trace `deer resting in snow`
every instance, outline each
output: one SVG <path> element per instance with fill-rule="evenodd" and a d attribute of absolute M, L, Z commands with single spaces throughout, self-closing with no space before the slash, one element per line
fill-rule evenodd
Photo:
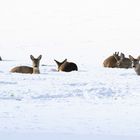
<path fill-rule="evenodd" d="M 114 55 L 115 58 L 117 62 L 117 67 L 120 68 L 132 68 L 132 63 L 130 59 L 125 57 L 125 56 L 122 52 L 120 55 L 120 58 L 119 58 Z"/>
<path fill-rule="evenodd" d="M 40 61 L 42 57 L 42 56 L 41 54 L 38 58 L 34 58 L 34 56 L 30 55 L 30 57 L 32 61 L 32 67 L 26 66 L 19 66 L 12 68 L 10 72 L 22 73 L 31 74 L 39 74 L 40 73 L 39 66 Z"/>
<path fill-rule="evenodd" d="M 130 54 L 129 57 L 132 63 L 132 66 L 137 74 L 138 75 L 140 75 L 140 65 L 139 63 L 140 59 L 140 55 L 137 59 L 133 58 Z"/>
<path fill-rule="evenodd" d="M 117 62 L 116 58 L 119 59 L 120 59 L 119 52 L 115 52 L 115 53 L 104 60 L 103 65 L 105 67 L 113 68 L 117 67 Z"/>
<path fill-rule="evenodd" d="M 58 67 L 58 71 L 70 72 L 73 71 L 78 71 L 78 68 L 76 64 L 72 62 L 68 62 L 66 58 L 63 62 L 59 62 L 56 60 L 54 60 L 56 63 Z"/>

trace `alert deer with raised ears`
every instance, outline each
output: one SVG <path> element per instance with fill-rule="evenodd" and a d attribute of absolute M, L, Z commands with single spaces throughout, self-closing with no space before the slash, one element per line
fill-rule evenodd
<path fill-rule="evenodd" d="M 34 56 L 30 55 L 30 57 L 32 61 L 32 67 L 26 66 L 18 66 L 11 69 L 10 72 L 17 73 L 34 74 L 40 74 L 39 66 L 41 58 L 42 58 L 42 56 L 41 54 L 38 58 L 34 58 Z"/>
<path fill-rule="evenodd" d="M 120 55 L 120 58 L 119 58 L 114 55 L 115 58 L 117 62 L 117 67 L 120 68 L 127 68 L 125 69 L 129 68 L 132 68 L 132 63 L 130 59 L 125 57 L 125 56 L 122 52 Z"/>
<path fill-rule="evenodd" d="M 120 59 L 119 52 L 116 52 L 115 53 L 104 60 L 103 65 L 104 67 L 115 68 L 117 67 L 117 61 L 116 58 L 118 59 Z M 116 57 L 116 58 L 115 58 Z"/>
<path fill-rule="evenodd" d="M 66 58 L 64 61 L 60 62 L 59 62 L 56 60 L 54 60 L 56 63 L 58 67 L 58 71 L 70 72 L 73 71 L 78 71 L 78 68 L 76 64 L 72 62 L 68 62 Z"/>
<path fill-rule="evenodd" d="M 137 74 L 138 75 L 140 75 L 140 65 L 139 60 L 140 62 L 140 56 L 138 56 L 136 60 L 133 56 L 129 55 L 129 57 L 132 63 L 132 66 Z"/>

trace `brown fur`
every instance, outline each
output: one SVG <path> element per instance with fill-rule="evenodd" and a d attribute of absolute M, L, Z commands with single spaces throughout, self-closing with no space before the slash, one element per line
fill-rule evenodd
<path fill-rule="evenodd" d="M 118 57 L 118 60 L 120 58 L 119 55 L 119 53 L 114 52 L 116 53 L 110 56 L 104 60 L 103 65 L 104 67 L 115 68 L 117 67 L 117 61 L 114 56 Z"/>
<path fill-rule="evenodd" d="M 35 58 L 31 55 L 30 54 L 31 61 L 32 59 L 33 67 L 25 66 L 18 66 L 11 69 L 10 72 L 22 73 L 29 74 L 39 74 L 40 73 L 39 68 L 39 63 L 41 59 L 42 55 L 41 55 L 37 58 Z"/>
<path fill-rule="evenodd" d="M 57 60 L 53 60 L 57 63 L 58 69 L 58 71 L 70 72 L 73 71 L 78 71 L 78 68 L 76 64 L 72 62 L 67 62 L 67 59 L 66 59 L 62 62 L 58 62 Z"/>
<path fill-rule="evenodd" d="M 33 68 L 32 67 L 24 66 L 19 66 L 12 68 L 10 72 L 23 73 L 28 73 L 32 74 L 33 72 Z"/>
<path fill-rule="evenodd" d="M 130 59 L 125 57 L 125 56 L 122 52 L 119 59 L 117 58 L 119 57 L 114 56 L 117 61 L 117 67 L 120 68 L 132 68 L 132 64 Z"/>

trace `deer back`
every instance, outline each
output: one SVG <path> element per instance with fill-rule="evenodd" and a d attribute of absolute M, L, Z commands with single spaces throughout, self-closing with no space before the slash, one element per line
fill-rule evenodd
<path fill-rule="evenodd" d="M 72 62 L 66 62 L 62 64 L 60 68 L 61 71 L 69 72 L 72 71 L 78 71 L 78 68 L 76 64 Z"/>
<path fill-rule="evenodd" d="M 32 74 L 33 72 L 33 68 L 32 67 L 24 66 L 18 66 L 13 68 L 9 71 L 15 73 L 25 73 L 28 74 L 26 73 Z"/>
<path fill-rule="evenodd" d="M 76 72 L 78 69 L 78 68 L 76 64 L 72 62 L 67 62 L 67 60 L 66 58 L 63 62 L 59 62 L 55 60 L 53 60 L 57 63 L 58 67 L 58 71 L 70 72 L 75 70 Z"/>

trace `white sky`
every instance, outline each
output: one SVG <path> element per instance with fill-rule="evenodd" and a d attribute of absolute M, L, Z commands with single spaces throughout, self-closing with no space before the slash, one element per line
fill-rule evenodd
<path fill-rule="evenodd" d="M 83 46 L 92 47 L 92 46 L 109 49 L 111 52 L 117 49 L 120 50 L 125 51 L 125 47 L 130 48 L 130 52 L 135 48 L 140 48 L 140 1 L 138 0 L 74 0 L 4 0 L 0 2 L 0 47 L 27 46 L 43 47 L 46 46 L 57 46 L 70 47 Z"/>

